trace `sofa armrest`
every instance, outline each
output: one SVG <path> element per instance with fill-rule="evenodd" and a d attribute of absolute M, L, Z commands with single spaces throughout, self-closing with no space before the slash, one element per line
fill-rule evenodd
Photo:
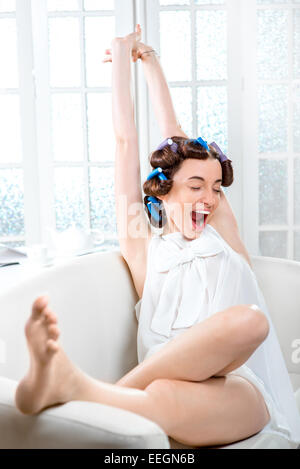
<path fill-rule="evenodd" d="M 161 449 L 166 449 L 170 448 L 168 437 L 156 423 L 132 412 L 98 403 L 79 401 L 74 401 L 61 405 L 51 407 L 37 415 L 33 416 L 24 415 L 16 408 L 14 398 L 18 382 L 4 377 L 0 377 L 0 449 L 95 449 L 104 448 L 113 449 L 122 448 L 137 449 L 141 448 L 150 449 L 156 448 Z"/>

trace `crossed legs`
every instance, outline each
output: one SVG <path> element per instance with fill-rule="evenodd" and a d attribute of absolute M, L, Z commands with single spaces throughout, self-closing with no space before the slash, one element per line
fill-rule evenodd
<path fill-rule="evenodd" d="M 253 385 L 242 377 L 225 375 L 244 363 L 266 337 L 268 333 L 268 322 L 264 315 L 253 305 L 239 305 L 217 313 L 201 323 L 195 325 L 165 345 L 162 349 L 145 360 L 114 384 L 102 382 L 87 375 L 70 361 L 58 342 L 60 332 L 57 323 L 57 316 L 49 309 L 47 297 L 40 297 L 34 303 L 31 315 L 26 323 L 25 330 L 30 358 L 30 368 L 17 387 L 15 398 L 16 405 L 23 414 L 36 414 L 49 407 L 74 400 L 89 401 L 110 405 L 137 413 L 155 422 L 170 436 L 176 440 L 188 445 L 201 446 L 224 444 L 248 437 L 260 431 L 270 419 L 263 397 Z"/>

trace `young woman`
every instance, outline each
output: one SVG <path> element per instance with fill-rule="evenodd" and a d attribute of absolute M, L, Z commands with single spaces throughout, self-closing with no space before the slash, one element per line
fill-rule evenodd
<path fill-rule="evenodd" d="M 243 439 L 262 431 L 278 433 L 296 441 L 300 434 L 296 405 L 287 372 L 270 316 L 252 270 L 248 254 L 240 238 L 236 219 L 220 187 L 233 184 L 233 172 L 231 163 L 215 144 L 208 145 L 200 136 L 197 140 L 190 139 L 182 130 L 176 118 L 167 84 L 159 62 L 149 46 L 141 43 L 141 29 L 138 24 L 135 32 L 123 38 L 115 38 L 105 60 L 112 61 L 113 119 L 116 141 L 115 182 L 117 220 L 121 253 L 129 266 L 139 299 L 135 309 L 139 320 L 138 337 L 138 365 L 114 384 L 101 382 L 90 377 L 72 363 L 58 342 L 59 332 L 56 314 L 48 307 L 48 297 L 40 297 L 35 301 L 25 329 L 31 362 L 28 373 L 19 383 L 15 398 L 18 409 L 25 414 L 35 414 L 50 406 L 75 400 L 99 402 L 135 412 L 154 421 L 173 439 L 190 446 L 222 445 Z M 150 156 L 153 169 L 143 186 L 146 196 L 143 202 L 140 181 L 138 142 L 131 91 L 131 61 L 142 60 L 151 95 L 164 141 Z M 139 225 L 138 237 L 132 228 L 121 237 L 120 227 L 125 224 L 128 228 Z M 137 204 L 145 208 L 137 215 L 131 215 L 130 206 Z M 154 233 L 150 225 L 164 228 L 163 234 Z M 126 198 L 128 210 L 121 203 L 122 197 Z"/>

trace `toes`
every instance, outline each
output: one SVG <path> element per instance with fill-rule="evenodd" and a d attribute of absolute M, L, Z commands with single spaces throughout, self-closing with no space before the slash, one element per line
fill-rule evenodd
<path fill-rule="evenodd" d="M 59 349 L 59 345 L 55 340 L 51 339 L 49 339 L 46 344 L 46 348 L 48 352 L 53 353 L 57 352 Z"/>
<path fill-rule="evenodd" d="M 47 305 L 49 300 L 48 296 L 44 295 L 39 297 L 34 301 L 32 308 L 32 316 L 36 319 L 39 317 L 44 308 L 46 308 Z"/>
<path fill-rule="evenodd" d="M 52 340 L 57 340 L 60 334 L 60 332 L 59 328 L 55 325 L 52 325 L 48 327 L 48 332 L 49 338 L 54 339 Z"/>
<path fill-rule="evenodd" d="M 42 313 L 43 316 L 46 323 L 48 324 L 57 323 L 57 317 L 55 313 L 48 308 L 45 308 Z"/>

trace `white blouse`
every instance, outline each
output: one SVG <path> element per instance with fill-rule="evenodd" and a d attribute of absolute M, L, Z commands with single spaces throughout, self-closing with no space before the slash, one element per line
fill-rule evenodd
<path fill-rule="evenodd" d="M 172 233 L 165 235 L 154 233 L 149 244 L 146 276 L 142 298 L 138 302 L 135 307 L 136 316 L 138 321 L 137 348 L 139 363 L 160 349 L 172 338 L 217 312 L 238 304 L 256 304 L 267 316 L 270 327 L 268 337 L 242 366 L 231 372 L 245 377 L 258 387 L 264 396 L 271 415 L 271 422 L 263 430 L 278 433 L 296 443 L 300 443 L 300 420 L 293 390 L 274 327 L 263 296 L 251 267 L 243 257 L 231 248 L 213 227 L 207 223 L 199 238 L 191 241 L 185 239 L 181 232 Z"/>

